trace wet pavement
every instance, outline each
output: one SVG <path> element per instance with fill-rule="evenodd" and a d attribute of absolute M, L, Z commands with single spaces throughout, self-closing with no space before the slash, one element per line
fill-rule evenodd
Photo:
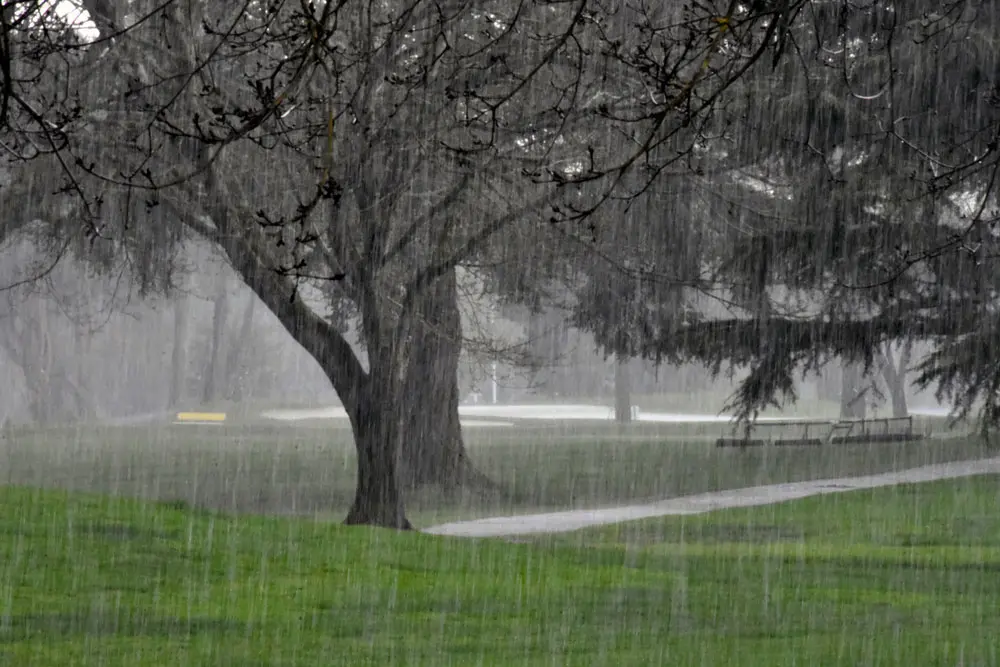
<path fill-rule="evenodd" d="M 674 498 L 652 503 L 591 510 L 574 510 L 550 513 L 497 517 L 436 525 L 423 531 L 432 534 L 468 537 L 500 537 L 522 535 L 567 532 L 589 527 L 660 516 L 699 514 L 721 509 L 758 506 L 794 500 L 818 495 L 904 484 L 1000 473 L 1000 457 L 995 458 L 937 464 L 899 471 L 859 477 L 805 481 L 714 492 Z"/>

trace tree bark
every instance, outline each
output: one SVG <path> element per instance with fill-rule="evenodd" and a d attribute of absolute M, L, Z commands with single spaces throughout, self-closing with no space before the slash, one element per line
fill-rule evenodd
<path fill-rule="evenodd" d="M 185 297 L 179 297 L 174 304 L 174 327 L 173 346 L 171 362 L 171 376 L 168 401 L 168 408 L 175 408 L 180 402 L 182 396 L 186 367 L 187 311 L 187 303 Z"/>
<path fill-rule="evenodd" d="M 244 357 L 253 329 L 253 324 L 256 299 L 256 295 L 251 292 L 248 296 L 239 331 L 239 337 L 228 345 L 225 368 L 225 376 L 228 389 L 228 396 L 231 400 L 238 401 L 243 398 L 245 389 L 243 378 L 240 373 L 243 366 Z"/>
<path fill-rule="evenodd" d="M 569 326 L 565 321 L 558 319 L 553 322 L 550 316 L 549 321 L 551 328 L 551 342 L 549 362 L 552 367 L 555 380 L 554 385 L 559 395 L 563 397 L 577 397 L 581 395 L 578 384 L 572 376 L 576 374 L 577 369 L 569 366 L 567 358 L 567 353 L 569 349 Z"/>
<path fill-rule="evenodd" d="M 631 379 L 627 359 L 621 359 L 616 354 L 614 371 L 615 391 L 615 417 L 617 422 L 622 424 L 631 423 L 632 419 L 631 406 Z"/>
<path fill-rule="evenodd" d="M 99 409 L 94 392 L 90 386 L 92 377 L 86 365 L 92 361 L 91 354 L 92 333 L 75 330 L 74 343 L 74 357 L 70 368 L 72 376 L 67 378 L 68 384 L 74 400 L 77 418 L 85 420 L 95 419 L 99 413 Z"/>
<path fill-rule="evenodd" d="M 885 351 L 879 353 L 883 377 L 886 383 L 890 396 L 893 418 L 904 418 L 909 416 L 905 390 L 906 386 L 905 380 L 906 370 L 909 364 L 911 345 L 907 342 L 901 351 L 898 363 L 894 360 L 891 348 L 888 344 Z"/>
<path fill-rule="evenodd" d="M 462 333 L 459 309 L 456 272 L 451 270 L 431 285 L 416 309 L 411 351 L 403 386 L 404 415 L 404 436 L 402 440 L 402 478 L 405 486 L 411 488 L 429 484 L 438 484 L 447 492 L 453 492 L 465 486 L 480 492 L 497 491 L 496 486 L 473 466 L 464 446 L 458 410 L 460 401 L 458 378 Z"/>
<path fill-rule="evenodd" d="M 842 372 L 838 373 L 836 368 L 831 364 L 822 366 L 816 377 L 817 392 L 817 396 L 820 400 L 833 401 L 840 401 Z"/>
<path fill-rule="evenodd" d="M 352 419 L 357 451 L 357 477 L 355 498 L 345 520 L 346 525 L 373 525 L 411 531 L 412 526 L 405 515 L 403 499 L 398 477 L 399 419 L 395 404 L 385 387 L 373 387 L 369 397 L 359 408 L 356 419 Z"/>
<path fill-rule="evenodd" d="M 551 374 L 551 365 L 543 345 L 546 341 L 545 336 L 545 330 L 542 313 L 532 310 L 527 313 L 527 337 L 530 348 L 530 375 L 532 384 L 538 386 L 548 397 L 553 394 Z"/>
<path fill-rule="evenodd" d="M 390 461 L 391 454 L 380 443 L 378 435 L 368 436 L 357 432 L 358 467 L 355 498 L 345 520 L 345 525 L 368 525 L 412 531 L 413 527 L 406 517 L 396 474 L 396 461 Z"/>
<path fill-rule="evenodd" d="M 33 296 L 21 302 L 0 321 L 0 344 L 5 348 L 8 358 L 21 369 L 28 401 L 29 414 L 33 422 L 43 424 L 58 420 L 76 421 L 97 416 L 97 403 L 86 385 L 87 375 L 85 366 L 87 353 L 86 343 L 77 330 L 72 330 L 75 335 L 71 349 L 51 338 L 57 324 L 51 320 L 49 301 L 43 297 Z"/>
<path fill-rule="evenodd" d="M 842 364 L 842 372 L 840 417 L 844 419 L 865 419 L 867 414 L 867 402 L 863 384 L 863 367 L 857 363 L 844 360 Z"/>
<path fill-rule="evenodd" d="M 229 307 L 229 296 L 225 278 L 220 276 L 218 290 L 213 303 L 212 331 L 210 345 L 208 366 L 205 372 L 202 398 L 206 404 L 215 401 L 218 396 L 223 377 L 223 350 Z"/>
<path fill-rule="evenodd" d="M 16 322 L 12 322 L 16 332 L 15 344 L 19 349 L 20 364 L 29 398 L 29 410 L 33 421 L 38 424 L 49 423 L 59 411 L 59 397 L 56 390 L 56 369 L 49 331 L 47 303 L 43 299 L 35 297 L 27 299 L 19 305 L 19 318 L 22 325 L 18 330 Z"/>

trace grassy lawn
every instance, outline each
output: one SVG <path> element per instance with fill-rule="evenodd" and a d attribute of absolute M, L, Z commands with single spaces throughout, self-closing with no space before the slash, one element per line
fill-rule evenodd
<path fill-rule="evenodd" d="M 721 449 L 712 444 L 725 425 L 634 424 L 623 430 L 612 424 L 571 422 L 536 423 L 504 428 L 468 428 L 465 433 L 470 455 L 478 466 L 511 493 L 504 499 L 444 498 L 434 489 L 425 489 L 407 498 L 412 518 L 419 527 L 462 518 L 569 508 L 608 506 L 753 485 L 890 471 L 939 462 L 974 458 L 991 454 L 975 441 L 961 438 L 890 444 Z M 59 488 L 173 501 L 238 513 L 278 514 L 341 519 L 353 497 L 355 470 L 352 436 L 343 422 L 325 422 L 313 425 L 131 426 L 8 430 L 0 439 L 0 483 Z M 942 430 L 944 425 L 927 419 L 921 426 Z"/>
<path fill-rule="evenodd" d="M 774 506 L 628 524 L 521 544 L 492 540 L 467 540 L 354 528 L 296 518 L 233 516 L 120 498 L 11 487 L 0 488 L 0 664 L 19 665 L 554 665 L 751 665 L 997 665 L 1000 618 L 1000 486 L 993 476 L 828 496 Z"/>

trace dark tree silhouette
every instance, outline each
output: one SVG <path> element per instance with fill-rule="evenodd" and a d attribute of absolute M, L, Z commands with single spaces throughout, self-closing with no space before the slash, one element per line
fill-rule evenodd
<path fill-rule="evenodd" d="M 621 193 L 624 176 L 643 165 L 669 162 L 677 142 L 693 150 L 701 128 L 736 80 L 783 44 L 785 20 L 805 7 L 805 0 L 742 5 L 736 1 L 638 7 L 625 3 L 422 2 L 212 3 L 82 0 L 100 36 L 42 25 L 37 5 L 5 23 L 6 37 L 28 44 L 27 31 L 44 35 L 5 79 L 4 133 L 16 155 L 11 192 L 52 192 L 41 215 L 51 227 L 49 236 L 109 262 L 126 261 L 151 284 L 169 281 L 180 242 L 194 237 L 218 247 L 245 282 L 324 369 L 347 410 L 357 445 L 358 484 L 346 522 L 406 528 L 397 457 L 417 435 L 406 377 L 432 347 L 442 368 L 454 350 L 421 334 L 424 311 L 447 323 L 448 282 L 457 266 L 495 251 L 509 237 L 531 237 L 551 219 L 581 220 Z M 366 355 L 356 355 L 333 314 L 347 301 L 356 313 Z M 449 387 L 439 398 L 453 404 Z"/>

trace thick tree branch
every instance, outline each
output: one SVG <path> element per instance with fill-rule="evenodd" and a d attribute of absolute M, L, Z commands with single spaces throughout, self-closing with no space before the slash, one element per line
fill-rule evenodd
<path fill-rule="evenodd" d="M 505 228 L 533 212 L 538 210 L 547 203 L 553 203 L 553 192 L 550 191 L 485 224 L 467 238 L 457 249 L 453 250 L 447 258 L 420 269 L 406 287 L 407 297 L 420 294 L 431 283 L 483 249 L 492 238 Z"/>
<path fill-rule="evenodd" d="M 266 240 L 254 229 L 255 223 L 246 212 L 240 212 L 227 204 L 228 193 L 213 179 L 215 187 L 208 199 L 212 202 L 205 217 L 180 204 L 174 197 L 164 197 L 165 202 L 187 227 L 222 248 L 234 269 L 293 336 L 317 361 L 328 375 L 347 410 L 358 410 L 358 402 L 362 399 L 367 374 L 344 335 L 312 310 L 302 299 L 293 280 L 278 274 L 273 263 L 263 259 Z"/>

